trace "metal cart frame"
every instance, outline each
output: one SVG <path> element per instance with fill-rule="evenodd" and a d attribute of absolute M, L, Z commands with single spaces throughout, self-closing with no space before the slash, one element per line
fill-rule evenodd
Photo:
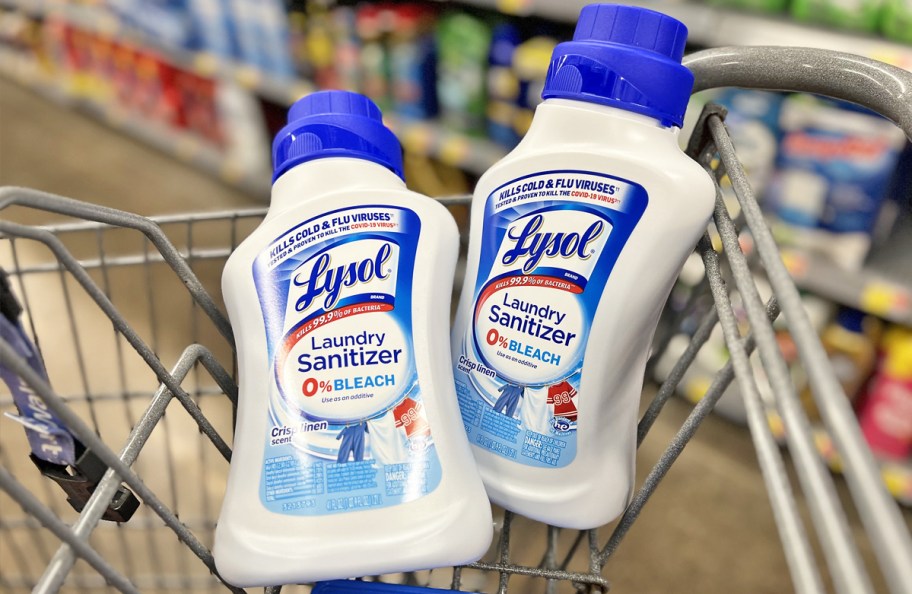
<path fill-rule="evenodd" d="M 787 431 L 787 443 L 833 585 L 840 594 L 873 592 L 870 577 L 853 540 L 830 474 L 815 450 L 811 429 L 774 338 L 772 323 L 782 311 L 797 345 L 824 422 L 842 458 L 846 480 L 886 582 L 893 593 L 912 593 L 912 540 L 897 507 L 881 483 L 877 467 L 783 263 L 723 123 L 724 109 L 709 105 L 690 140 L 688 151 L 718 183 L 714 222 L 724 246 L 722 255 L 714 250 L 706 235 L 697 246 L 716 308 L 707 314 L 638 425 L 640 444 L 716 324 L 720 322 L 731 356 L 638 490 L 607 543 L 599 542 L 596 530 L 580 531 L 567 556 L 558 558 L 556 528 L 548 527 L 547 552 L 538 567 L 511 562 L 511 513 L 504 516 L 495 559 L 467 566 L 499 574 L 498 593 L 506 592 L 511 574 L 537 576 L 551 593 L 559 582 L 569 581 L 581 592 L 607 591 L 609 584 L 602 570 L 667 472 L 733 379 L 744 396 L 749 425 L 796 591 L 806 594 L 825 591 L 782 455 L 770 431 L 748 356 L 757 349 Z M 211 220 L 231 221 L 231 246 L 237 245 L 238 221 L 258 219 L 264 211 L 239 212 L 151 219 L 23 188 L 4 188 L 0 190 L 0 211 L 16 205 L 89 221 L 49 227 L 32 227 L 0 219 L 0 240 L 8 241 L 14 261 L 8 266 L 30 316 L 34 314 L 22 281 L 23 275 L 39 272 L 69 273 L 113 325 L 116 336 L 137 353 L 159 383 L 118 454 L 73 407 L 74 399 L 61 397 L 0 339 L 0 357 L 108 468 L 75 523 L 67 525 L 51 505 L 24 486 L 6 467 L 7 452 L 0 448 L 0 487 L 28 513 L 22 521 L 36 530 L 39 522 L 62 542 L 33 588 L 38 593 L 60 589 L 77 559 L 85 560 L 109 585 L 123 592 L 139 592 L 138 586 L 89 545 L 89 538 L 124 483 L 215 576 L 213 558 L 198 536 L 139 476 L 132 466 L 174 398 L 224 459 L 231 459 L 228 443 L 200 408 L 201 391 L 185 388 L 185 379 L 203 369 L 211 378 L 209 391 L 236 403 L 237 392 L 230 361 L 221 360 L 201 344 L 190 344 L 170 370 L 149 343 L 130 324 L 108 297 L 106 274 L 111 266 L 166 264 L 230 348 L 234 344 L 231 329 L 222 312 L 191 269 L 191 262 L 226 257 L 230 249 L 197 248 L 192 242 L 192 225 Z M 732 46 L 690 54 L 684 62 L 696 75 L 696 90 L 731 86 L 814 93 L 852 101 L 889 117 L 912 139 L 912 73 L 855 55 L 811 49 Z M 76 231 L 101 233 L 117 227 L 140 231 L 152 247 L 138 256 L 106 257 L 100 238 L 98 258 L 77 258 L 60 238 Z M 759 257 L 775 295 L 763 303 L 738 242 L 740 216 L 751 231 Z M 54 263 L 33 267 L 19 265 L 14 245 L 22 241 L 40 242 L 54 254 Z M 726 263 L 750 321 L 750 335 L 743 337 L 737 326 L 723 273 Z M 736 224 L 723 204 L 718 182 L 724 174 L 730 179 L 742 211 Z M 188 229 L 187 246 L 178 250 L 161 229 L 169 223 L 183 223 Z M 568 571 L 567 562 L 583 543 L 588 549 L 588 572 Z M 462 568 L 452 569 L 452 589 L 460 588 Z M 445 204 L 464 205 L 469 198 L 442 199 Z M 72 314 L 71 299 L 64 282 L 65 305 Z M 278 593 L 280 585 L 265 590 Z M 4 519 L 0 532 L 10 526 Z"/>

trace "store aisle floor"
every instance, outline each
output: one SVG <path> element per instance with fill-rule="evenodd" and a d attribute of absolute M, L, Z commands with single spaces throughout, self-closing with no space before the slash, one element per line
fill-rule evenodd
<path fill-rule="evenodd" d="M 614 592 L 782 593 L 792 590 L 788 572 L 748 433 L 743 429 L 713 417 L 706 422 L 649 503 L 605 571 Z M 143 214 L 182 213 L 255 207 L 262 203 L 96 122 L 59 108 L 0 78 L 0 185 L 22 185 Z M 673 399 L 638 454 L 638 475 L 641 482 L 689 412 L 689 405 Z M 545 528 L 520 519 L 514 529 L 513 559 L 537 565 L 544 549 Z M 52 216 L 17 210 L 10 215 L 16 220 L 33 223 L 59 220 Z M 541 592 L 544 588 L 518 576 L 511 578 L 511 592 Z M 199 487 L 190 468 L 175 470 L 189 491 Z M 215 479 L 209 487 L 216 510 L 223 484 Z M 178 546 L 172 537 L 146 545 L 166 549 Z M 0 567 L 14 563 L 0 543 Z M 25 451 L 4 451 L 4 459 L 25 456 Z M 1 431 L 19 431 L 5 419 L 0 420 Z M 572 567 L 585 568 L 585 555 L 577 555 Z M 92 540 L 100 550 L 110 550 L 113 546 Z M 202 540 L 208 544 L 212 517 Z M 479 583 L 469 570 L 466 583 Z M 574 534 L 565 533 L 561 541 L 572 541 Z M 1 499 L 7 516 L 9 499 Z M 166 583 L 158 581 L 156 590 L 164 590 Z M 219 477 L 224 475 L 224 463 L 220 461 Z"/>

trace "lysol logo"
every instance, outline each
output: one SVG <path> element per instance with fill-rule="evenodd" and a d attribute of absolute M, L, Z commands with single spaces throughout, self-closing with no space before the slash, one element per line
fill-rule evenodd
<path fill-rule="evenodd" d="M 384 267 L 391 256 L 392 250 L 390 243 L 384 243 L 377 251 L 375 256 L 332 267 L 330 251 L 325 252 L 318 257 L 309 271 L 300 272 L 293 279 L 295 286 L 304 287 L 304 292 L 296 302 L 295 309 L 300 312 L 307 310 L 317 298 L 326 294 L 322 309 L 329 310 L 337 303 L 342 288 L 370 282 L 376 279 L 383 280 L 388 279 L 393 269 Z"/>
<path fill-rule="evenodd" d="M 575 232 L 539 232 L 544 222 L 544 217 L 540 213 L 528 219 L 522 229 L 517 226 L 509 227 L 506 237 L 516 245 L 505 252 L 502 258 L 502 264 L 508 266 L 522 258 L 528 258 L 522 267 L 523 272 L 528 273 L 532 272 L 543 258 L 561 257 L 566 258 L 576 257 L 582 260 L 588 260 L 595 251 L 588 246 L 603 233 L 605 225 L 602 221 L 594 221 L 582 234 Z"/>

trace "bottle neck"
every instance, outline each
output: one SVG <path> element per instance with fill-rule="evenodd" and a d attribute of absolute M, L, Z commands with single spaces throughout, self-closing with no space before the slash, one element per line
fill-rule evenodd
<path fill-rule="evenodd" d="M 563 137 L 567 130 L 574 130 L 579 128 L 581 120 L 585 122 L 586 138 L 596 142 L 610 139 L 616 142 L 625 136 L 634 136 L 639 140 L 646 138 L 651 141 L 677 144 L 680 129 L 673 126 L 663 126 L 658 119 L 620 108 L 582 101 L 552 98 L 539 105 L 526 139 L 551 140 L 552 136 Z"/>
<path fill-rule="evenodd" d="M 370 189 L 386 189 L 405 190 L 406 186 L 403 180 L 386 167 L 368 160 L 348 157 L 328 157 L 305 162 L 290 169 L 283 174 L 273 183 L 269 210 L 266 216 L 267 220 L 288 209 L 319 198 L 329 192 L 339 192 Z"/>

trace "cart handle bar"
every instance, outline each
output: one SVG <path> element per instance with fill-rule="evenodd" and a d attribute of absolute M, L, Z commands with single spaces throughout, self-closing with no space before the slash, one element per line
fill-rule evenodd
<path fill-rule="evenodd" d="M 912 72 L 871 59 L 848 53 L 817 49 L 767 46 L 745 47 L 731 46 L 700 51 L 685 57 L 683 62 L 695 75 L 694 92 L 720 87 L 738 87 L 810 93 L 846 100 L 870 109 L 888 118 L 903 130 L 908 138 L 912 141 Z"/>

